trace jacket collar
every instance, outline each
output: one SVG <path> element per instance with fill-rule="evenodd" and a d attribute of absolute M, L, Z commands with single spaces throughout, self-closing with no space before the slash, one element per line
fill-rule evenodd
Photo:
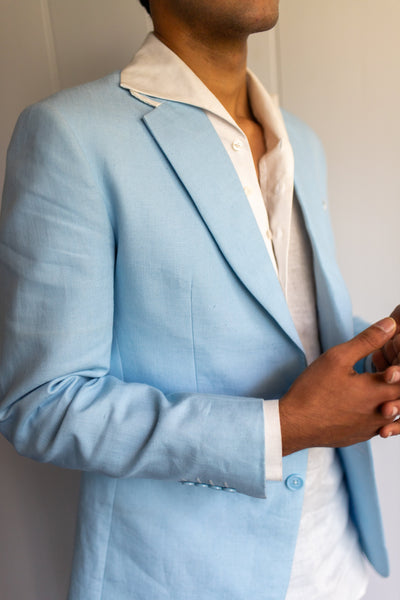
<path fill-rule="evenodd" d="M 287 303 L 239 179 L 231 161 L 204 111 L 189 105 L 172 102 L 165 102 L 144 115 L 145 124 L 184 186 L 229 265 L 247 289 L 298 347 L 302 347 L 288 308 Z M 334 256 L 331 240 L 326 237 L 329 231 L 323 206 L 325 187 L 323 174 L 310 170 L 310 149 L 306 136 L 299 135 L 297 128 L 289 125 L 295 160 L 295 190 L 303 212 L 307 231 L 312 245 L 317 296 L 318 315 L 322 350 L 342 342 L 352 336 L 351 304 Z"/>
<path fill-rule="evenodd" d="M 185 63 L 153 35 L 149 34 L 143 45 L 130 64 L 121 73 L 120 85 L 129 90 L 132 95 L 153 107 L 144 117 L 144 122 L 189 194 L 223 254 L 233 270 L 249 291 L 297 346 L 302 346 L 289 312 L 285 298 L 238 177 L 230 160 L 207 116 L 207 112 L 212 112 L 238 127 L 219 101 Z M 327 271 L 326 258 L 326 240 L 318 234 L 319 224 L 314 220 L 312 207 L 322 199 L 314 196 L 321 192 L 321 187 L 311 180 L 308 165 L 304 164 L 304 140 L 299 138 L 297 128 L 292 126 L 289 119 L 288 125 L 295 156 L 295 186 L 313 248 L 322 344 L 325 348 L 343 339 L 343 331 L 348 330 L 349 322 L 341 323 L 341 308 L 335 298 L 337 280 L 341 280 L 339 273 L 332 273 L 332 264 Z M 252 97 L 272 105 L 271 99 L 256 78 L 249 71 L 249 89 Z M 274 139 L 288 138 L 283 120 L 274 119 Z M 325 323 L 332 323 L 332 317 L 339 320 L 339 328 L 334 336 L 323 333 L 332 330 Z M 269 126 L 264 117 L 264 128 Z M 272 109 L 280 114 L 275 105 Z M 331 277 L 326 275 L 330 268 Z"/>
<path fill-rule="evenodd" d="M 268 312 L 296 344 L 302 347 L 292 320 L 279 282 L 239 179 L 231 161 L 204 111 L 192 106 L 176 103 L 165 102 L 144 116 L 144 122 L 189 194 L 214 239 L 232 270 L 254 297 Z"/>
<path fill-rule="evenodd" d="M 227 111 L 202 81 L 179 56 L 172 51 L 151 32 L 146 38 L 143 44 L 128 66 L 121 71 L 120 82 L 121 87 L 129 89 L 133 96 L 139 96 L 141 100 L 153 106 L 158 106 L 164 99 L 194 106 L 212 112 L 236 126 L 236 124 Z"/>
<path fill-rule="evenodd" d="M 191 105 L 213 114 L 226 121 L 240 131 L 239 126 L 216 97 L 182 59 L 163 43 L 151 31 L 146 38 L 143 44 L 130 63 L 121 71 L 120 80 L 121 87 L 129 90 L 131 94 L 151 106 L 156 107 L 165 100 Z M 283 139 L 287 139 L 286 128 L 278 104 L 277 96 L 269 95 L 257 77 L 248 68 L 247 73 L 247 82 L 252 109 L 257 119 L 262 125 L 266 135 L 268 148 L 272 148 Z"/>

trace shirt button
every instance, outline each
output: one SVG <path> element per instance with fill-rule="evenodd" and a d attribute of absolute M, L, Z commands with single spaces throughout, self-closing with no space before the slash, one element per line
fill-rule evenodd
<path fill-rule="evenodd" d="M 239 139 L 237 139 L 233 141 L 232 146 L 233 150 L 238 151 L 243 147 L 243 141 Z"/>
<path fill-rule="evenodd" d="M 276 236 L 277 240 L 280 240 L 282 238 L 283 232 L 281 228 L 277 228 L 276 232 Z"/>
<path fill-rule="evenodd" d="M 284 183 L 279 182 L 279 183 L 276 184 L 274 188 L 274 194 L 278 195 L 285 192 L 286 187 Z"/>
<path fill-rule="evenodd" d="M 195 486 L 195 482 L 187 481 L 182 481 L 181 483 L 186 486 Z"/>
<path fill-rule="evenodd" d="M 224 489 L 220 486 L 216 485 L 211 485 L 210 487 L 211 489 L 216 490 L 218 491 Z"/>
<path fill-rule="evenodd" d="M 292 474 L 286 478 L 285 483 L 288 489 L 292 491 L 297 491 L 301 489 L 303 487 L 304 483 L 303 479 L 300 475 L 294 474 Z"/>
<path fill-rule="evenodd" d="M 230 493 L 236 493 L 236 489 L 234 488 L 227 487 L 223 487 L 222 490 L 222 491 Z"/>
<path fill-rule="evenodd" d="M 273 235 L 271 230 L 269 229 L 267 229 L 266 232 L 266 236 L 268 240 L 272 240 L 273 239 Z"/>
<path fill-rule="evenodd" d="M 209 486 L 208 484 L 204 483 L 200 483 L 196 482 L 195 484 L 197 487 L 204 488 L 208 488 Z"/>
<path fill-rule="evenodd" d="M 251 188 L 246 186 L 244 187 L 244 191 L 246 195 L 246 196 L 250 196 L 252 192 Z"/>

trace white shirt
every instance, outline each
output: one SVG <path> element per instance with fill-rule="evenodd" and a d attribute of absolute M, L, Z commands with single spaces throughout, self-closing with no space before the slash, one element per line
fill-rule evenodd
<path fill-rule="evenodd" d="M 266 247 L 266 260 L 271 260 L 281 284 L 309 363 L 320 355 L 311 249 L 298 202 L 293 202 L 294 176 L 293 154 L 281 114 L 276 104 L 253 74 L 248 70 L 248 90 L 253 114 L 264 130 L 267 152 L 259 162 L 260 180 L 255 170 L 250 146 L 244 133 L 214 95 L 183 61 L 151 33 L 133 60 L 121 73 L 121 86 L 146 103 L 156 106 L 164 99 L 185 103 L 203 108 L 231 159 L 244 190 Z M 349 518 L 348 499 L 342 471 L 335 450 L 327 448 L 314 448 L 309 450 L 309 455 L 303 508 L 290 582 L 285 600 L 359 600 L 366 591 L 366 569 L 355 529 Z M 282 480 L 282 449 L 278 400 L 264 401 L 266 480 Z"/>

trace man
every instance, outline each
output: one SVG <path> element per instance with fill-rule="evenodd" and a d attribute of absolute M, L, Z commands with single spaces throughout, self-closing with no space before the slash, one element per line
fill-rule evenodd
<path fill-rule="evenodd" d="M 365 441 L 379 433 L 384 437 L 400 432 L 395 419 L 400 407 L 398 311 L 349 341 L 360 328 L 354 327 L 346 291 L 335 264 L 325 198 L 324 163 L 319 144 L 309 129 L 287 114 L 285 126 L 276 107 L 254 76 L 246 72 L 246 42 L 250 33 L 271 28 L 278 18 L 278 0 L 151 0 L 149 7 L 155 28 L 131 64 L 119 74 L 57 95 L 22 113 L 9 152 L 1 227 L 0 276 L 3 284 L 0 430 L 25 456 L 84 471 L 70 600 L 193 599 L 359 599 L 366 589 L 363 552 L 383 575 L 387 567 L 369 449 Z M 374 352 L 375 373 L 357 374 L 352 367 Z"/>

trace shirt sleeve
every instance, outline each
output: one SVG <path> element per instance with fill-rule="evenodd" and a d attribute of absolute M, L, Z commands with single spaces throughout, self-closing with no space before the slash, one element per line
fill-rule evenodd
<path fill-rule="evenodd" d="M 266 480 L 278 481 L 282 481 L 282 443 L 281 428 L 279 410 L 279 400 L 269 400 L 263 402 L 265 441 L 265 472 Z"/>

